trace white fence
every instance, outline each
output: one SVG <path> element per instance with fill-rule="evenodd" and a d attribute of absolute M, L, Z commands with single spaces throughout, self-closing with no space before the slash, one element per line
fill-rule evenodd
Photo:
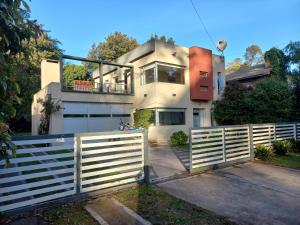
<path fill-rule="evenodd" d="M 107 188 L 129 183 L 140 181 L 144 179 L 144 140 L 145 134 L 141 131 L 129 131 L 127 132 L 112 132 L 86 133 L 71 135 L 61 135 L 37 136 L 14 141 L 14 143 L 17 147 L 17 157 L 10 160 L 10 166 L 6 168 L 4 160 L 0 161 L 0 212 L 10 210 L 64 197 L 96 190 L 101 190 Z"/>
<path fill-rule="evenodd" d="M 192 129 L 190 132 L 190 171 L 202 170 L 209 166 L 224 164 L 231 161 L 244 160 L 249 160 L 253 154 L 253 150 L 257 144 L 261 144 L 269 146 L 276 140 L 280 140 L 295 139 L 300 140 L 300 123 L 284 123 L 280 124 L 259 124 L 235 126 L 214 127 L 208 128 Z"/>
<path fill-rule="evenodd" d="M 209 128 L 203 128 L 196 130 L 191 130 L 190 139 L 190 143 L 191 147 L 190 152 L 190 171 L 203 167 L 227 162 L 239 159 L 246 158 L 250 158 L 250 150 L 249 127 L 247 126 L 233 126 L 235 127 Z"/>

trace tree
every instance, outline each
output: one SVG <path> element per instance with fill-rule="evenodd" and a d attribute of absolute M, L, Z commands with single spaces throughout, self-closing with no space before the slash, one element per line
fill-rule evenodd
<path fill-rule="evenodd" d="M 279 80 L 275 77 L 261 80 L 256 83 L 256 88 L 252 91 L 245 93 L 245 97 L 244 101 L 250 110 L 251 114 L 248 123 L 271 123 L 286 122 L 290 120 L 292 109 L 292 91 L 286 81 Z"/>
<path fill-rule="evenodd" d="M 288 67 L 287 67 L 289 79 L 293 90 L 293 104 L 292 119 L 296 121 L 300 121 L 300 41 L 291 42 L 293 41 L 291 41 L 283 50 L 286 56 Z"/>
<path fill-rule="evenodd" d="M 265 59 L 266 63 L 270 64 L 271 70 L 270 74 L 272 76 L 285 81 L 287 80 L 287 65 L 288 61 L 282 50 L 273 47 L 269 50 L 265 52 Z"/>
<path fill-rule="evenodd" d="M 157 34 L 153 34 L 152 36 L 151 34 L 150 41 L 154 40 L 159 41 L 160 41 L 166 44 L 171 46 L 175 46 L 175 42 L 173 38 L 171 37 L 168 38 L 164 35 L 160 36 L 160 38 Z"/>
<path fill-rule="evenodd" d="M 292 106 L 292 92 L 287 82 L 274 78 L 266 78 L 256 83 L 256 88 L 252 90 L 243 88 L 239 83 L 231 83 L 227 86 L 221 99 L 215 103 L 214 112 L 214 118 L 219 125 L 229 125 L 253 123 L 268 123 L 285 122 L 291 120 Z"/>
<path fill-rule="evenodd" d="M 295 69 L 299 71 L 300 71 L 300 41 L 291 42 L 293 41 L 291 41 L 283 50 L 287 57 L 287 59 L 291 68 L 288 69 L 292 70 Z M 291 66 L 296 65 L 299 67 L 294 68 Z"/>
<path fill-rule="evenodd" d="M 243 67 L 243 63 L 241 59 L 242 58 L 235 58 L 233 61 L 228 63 L 226 67 L 226 71 L 227 73 L 231 73 L 237 71 L 242 65 Z"/>
<path fill-rule="evenodd" d="M 231 125 L 247 123 L 249 115 L 249 111 L 246 106 L 244 101 L 244 97 L 247 91 L 244 86 L 237 82 L 231 82 L 226 86 L 221 99 L 215 102 L 214 103 L 214 118 L 219 125 Z"/>
<path fill-rule="evenodd" d="M 62 50 L 58 47 L 59 43 L 57 40 L 53 39 L 44 31 L 39 37 L 35 38 L 31 38 L 27 40 L 22 40 L 22 52 L 17 54 L 11 59 L 14 60 L 20 70 L 16 74 L 16 80 L 20 87 L 20 93 L 22 93 L 21 104 L 13 104 L 16 110 L 16 114 L 14 118 L 10 119 L 9 123 L 12 129 L 17 130 L 29 130 L 31 125 L 30 123 L 31 119 L 31 105 L 33 96 L 40 88 L 40 81 L 41 61 L 44 59 L 58 59 L 62 52 Z"/>
<path fill-rule="evenodd" d="M 115 60 L 122 55 L 130 51 L 136 47 L 138 46 L 137 40 L 135 38 L 129 37 L 127 35 L 120 32 L 115 32 L 106 37 L 104 42 L 100 42 L 98 45 L 94 44 L 93 43 L 92 48 L 88 54 L 87 58 L 92 59 L 104 61 L 113 61 Z"/>
<path fill-rule="evenodd" d="M 36 37 L 42 32 L 41 27 L 36 22 L 29 19 L 30 10 L 25 0 L 2 0 L 0 6 L 0 63 L 0 136 L 0 160 L 4 158 L 8 164 L 9 160 L 9 151 L 12 151 L 13 155 L 15 155 L 15 147 L 11 141 L 11 135 L 9 127 L 7 123 L 9 119 L 15 116 L 16 112 L 14 105 L 16 103 L 20 103 L 19 92 L 20 94 L 20 87 L 16 80 L 17 74 L 20 69 L 14 59 L 14 57 L 22 51 L 22 41 L 27 40 L 31 37 Z"/>
<path fill-rule="evenodd" d="M 251 66 L 259 64 L 263 62 L 263 54 L 261 49 L 258 45 L 254 44 L 246 48 L 244 56 L 245 58 L 245 64 Z"/>
<path fill-rule="evenodd" d="M 71 87 L 74 80 L 87 80 L 90 78 L 91 78 L 86 67 L 82 65 L 68 64 L 63 67 L 63 75 L 65 83 L 66 83 L 67 87 Z"/>

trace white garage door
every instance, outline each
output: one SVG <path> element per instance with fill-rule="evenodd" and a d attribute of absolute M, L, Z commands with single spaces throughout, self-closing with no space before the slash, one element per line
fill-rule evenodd
<path fill-rule="evenodd" d="M 132 105 L 128 104 L 116 104 L 94 103 L 79 103 L 63 102 L 63 125 L 64 133 L 89 132 L 118 130 L 121 120 L 125 123 L 130 123 L 131 119 L 130 115 L 132 111 Z"/>

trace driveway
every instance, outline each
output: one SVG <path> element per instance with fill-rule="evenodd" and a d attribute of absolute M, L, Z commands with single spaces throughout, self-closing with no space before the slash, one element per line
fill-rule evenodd
<path fill-rule="evenodd" d="M 236 166 L 212 171 L 195 176 L 182 179 L 174 180 L 158 184 L 164 190 L 177 197 L 204 208 L 215 212 L 216 213 L 230 218 L 239 224 L 300 224 L 300 170 L 291 169 L 257 163 L 246 163 Z"/>
<path fill-rule="evenodd" d="M 190 152 L 181 150 L 167 146 L 160 146 L 156 147 L 149 147 L 149 159 L 151 167 L 150 178 L 150 179 L 154 181 L 157 180 L 162 180 L 166 179 L 183 174 L 187 173 L 186 167 L 188 167 L 189 159 L 189 153 Z"/>

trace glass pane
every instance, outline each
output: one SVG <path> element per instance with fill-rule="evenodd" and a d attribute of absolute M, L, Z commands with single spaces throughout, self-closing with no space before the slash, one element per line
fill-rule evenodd
<path fill-rule="evenodd" d="M 171 112 L 165 111 L 167 112 L 159 112 L 159 125 L 184 125 L 185 123 L 185 112 Z"/>
<path fill-rule="evenodd" d="M 184 69 L 178 68 L 173 67 L 169 66 L 158 65 L 158 81 L 160 82 L 175 83 L 180 84 L 184 84 Z"/>
<path fill-rule="evenodd" d="M 154 68 L 150 68 L 152 69 L 145 70 L 144 75 L 144 84 L 146 84 L 153 83 L 154 81 L 154 73 L 155 69 Z"/>

